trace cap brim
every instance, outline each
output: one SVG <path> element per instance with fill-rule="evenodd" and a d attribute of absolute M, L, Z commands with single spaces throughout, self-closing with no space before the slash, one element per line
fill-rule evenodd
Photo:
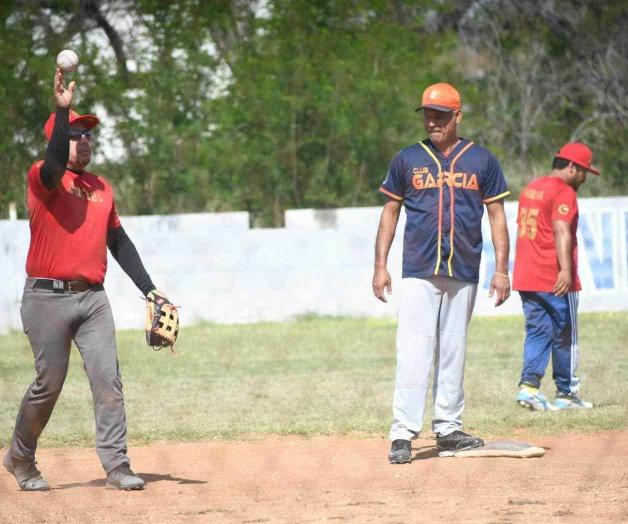
<path fill-rule="evenodd" d="M 456 110 L 457 109 L 450 108 L 445 106 L 437 105 L 433 105 L 429 104 L 431 105 L 426 105 L 417 107 L 415 110 L 415 113 L 424 109 L 432 109 L 445 112 L 452 112 Z"/>
<path fill-rule="evenodd" d="M 81 115 L 76 118 L 70 120 L 69 123 L 71 125 L 79 122 L 84 124 L 86 129 L 91 129 L 99 124 L 99 119 L 94 115 L 88 114 L 86 115 Z"/>

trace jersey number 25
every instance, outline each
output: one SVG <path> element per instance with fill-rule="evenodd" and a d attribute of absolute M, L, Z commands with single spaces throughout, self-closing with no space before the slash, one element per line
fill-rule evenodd
<path fill-rule="evenodd" d="M 536 237 L 537 231 L 537 217 L 540 209 L 535 208 L 526 208 L 524 207 L 519 209 L 518 225 L 519 223 L 519 232 L 518 236 L 522 238 L 526 237 L 532 240 Z"/>

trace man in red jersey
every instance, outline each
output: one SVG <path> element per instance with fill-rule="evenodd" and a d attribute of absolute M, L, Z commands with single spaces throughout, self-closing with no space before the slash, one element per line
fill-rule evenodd
<path fill-rule="evenodd" d="M 580 383 L 575 373 L 578 365 L 577 317 L 578 293 L 581 288 L 578 276 L 577 245 L 578 209 L 576 191 L 585 182 L 587 173 L 599 175 L 599 171 L 592 166 L 592 152 L 584 143 L 568 143 L 559 150 L 553 161 L 551 174 L 532 181 L 523 191 L 519 199 L 518 232 L 512 289 L 519 291 L 526 320 L 526 337 L 524 345 L 523 367 L 516 400 L 522 406 L 535 411 L 547 411 L 559 409 L 591 409 L 592 404 L 581 399 L 578 395 Z M 555 406 L 538 390 L 551 354 L 554 378 L 557 389 Z"/>
<path fill-rule="evenodd" d="M 118 365 L 113 316 L 103 285 L 107 262 L 107 248 L 145 296 L 160 296 L 147 273 L 133 244 L 124 231 L 117 214 L 112 189 L 106 180 L 85 170 L 91 159 L 91 131 L 99 122 L 94 115 L 80 115 L 70 109 L 76 82 L 65 87 L 62 71 L 57 68 L 54 79 L 55 112 L 51 114 L 44 127 L 48 143 L 45 159 L 32 164 L 27 176 L 27 192 L 31 237 L 26 266 L 27 277 L 22 300 L 21 313 L 24 330 L 29 339 L 35 360 L 36 377 L 24 396 L 18 413 L 11 446 L 3 460 L 5 468 L 15 476 L 20 488 L 27 491 L 47 490 L 48 484 L 34 464 L 37 441 L 48 421 L 62 388 L 67 373 L 72 339 L 79 348 L 90 383 L 94 404 L 97 453 L 107 474 L 107 486 L 127 490 L 144 488 L 144 481 L 133 473 L 127 453 L 125 412 L 121 380 Z"/>

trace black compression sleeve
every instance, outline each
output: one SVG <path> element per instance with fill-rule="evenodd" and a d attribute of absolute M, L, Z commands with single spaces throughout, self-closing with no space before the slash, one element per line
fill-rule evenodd
<path fill-rule="evenodd" d="M 49 190 L 53 189 L 57 186 L 65 171 L 69 156 L 69 108 L 57 107 L 56 112 L 54 128 L 46 152 L 45 159 L 40 171 L 40 178 L 43 185 Z"/>
<path fill-rule="evenodd" d="M 145 296 L 155 288 L 145 268 L 133 243 L 122 227 L 109 229 L 107 239 L 107 244 L 110 251 L 113 256 L 124 271 L 141 291 Z"/>

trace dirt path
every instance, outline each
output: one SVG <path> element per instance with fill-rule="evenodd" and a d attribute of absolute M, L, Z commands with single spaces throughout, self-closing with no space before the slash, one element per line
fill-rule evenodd
<path fill-rule="evenodd" d="M 546 447 L 545 457 L 532 459 L 490 458 L 437 458 L 433 440 L 418 440 L 413 443 L 416 458 L 412 464 L 392 466 L 387 463 L 388 442 L 382 439 L 360 440 L 337 437 L 324 437 L 308 439 L 271 437 L 257 442 L 214 442 L 154 445 L 130 450 L 134 468 L 148 483 L 143 492 L 105 491 L 103 474 L 93 449 L 41 449 L 38 463 L 53 489 L 45 493 L 18 492 L 15 480 L 2 469 L 0 473 L 0 523 L 115 523 L 140 522 L 161 523 L 234 522 L 247 523 L 346 522 L 407 523 L 420 522 L 471 522 L 504 524 L 514 522 L 628 522 L 628 431 L 534 439 L 534 443 Z"/>

